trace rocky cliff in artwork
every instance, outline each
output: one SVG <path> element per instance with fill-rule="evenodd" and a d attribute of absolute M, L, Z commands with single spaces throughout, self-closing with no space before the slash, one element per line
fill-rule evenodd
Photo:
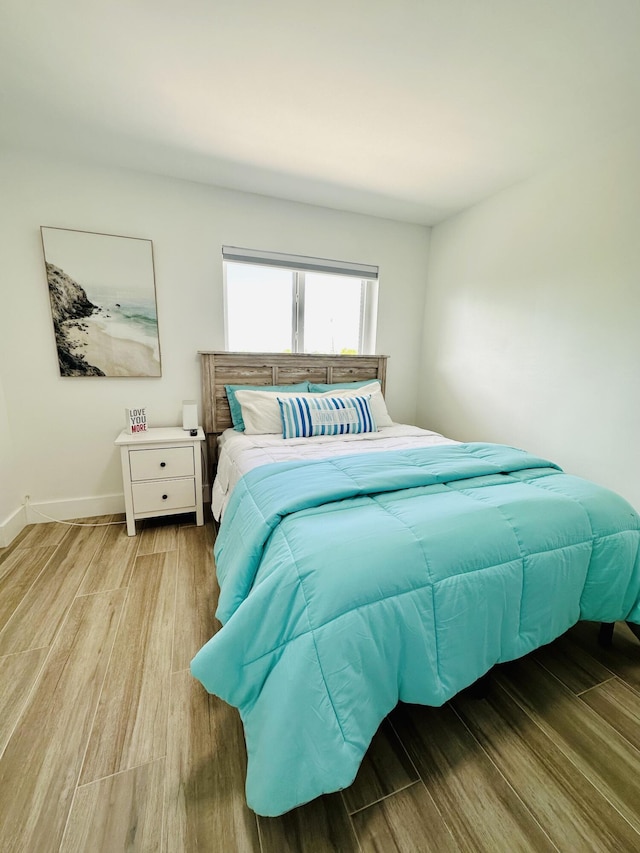
<path fill-rule="evenodd" d="M 88 363 L 83 355 L 73 351 L 74 347 L 68 334 L 77 322 L 92 315 L 98 309 L 88 298 L 83 288 L 60 268 L 50 263 L 46 263 L 46 267 L 55 336 L 61 376 L 70 376 L 105 375 L 101 370 Z"/>

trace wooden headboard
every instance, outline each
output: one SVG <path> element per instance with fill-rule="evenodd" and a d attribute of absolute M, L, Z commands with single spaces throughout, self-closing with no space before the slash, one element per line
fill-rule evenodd
<path fill-rule="evenodd" d="M 224 386 L 228 384 L 237 385 L 287 385 L 305 381 L 329 384 L 379 378 L 384 394 L 385 388 L 387 356 L 373 355 L 345 355 L 215 352 L 201 351 L 203 424 L 212 458 L 215 458 L 215 436 L 233 425 Z"/>

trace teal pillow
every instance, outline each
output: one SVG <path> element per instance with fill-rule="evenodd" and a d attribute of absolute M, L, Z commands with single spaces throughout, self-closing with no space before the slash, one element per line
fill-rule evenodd
<path fill-rule="evenodd" d="M 225 389 L 229 404 L 232 421 L 236 431 L 245 431 L 245 426 L 242 415 L 241 407 L 235 396 L 236 390 L 255 390 L 271 392 L 309 392 L 309 383 L 305 381 L 297 384 L 277 386 L 253 385 L 225 385 Z"/>
<path fill-rule="evenodd" d="M 369 385 L 373 382 L 377 382 L 380 386 L 380 380 L 376 379 L 368 379 L 368 380 L 349 382 L 345 382 L 330 384 L 309 383 L 309 391 L 312 393 L 321 393 L 341 389 L 350 390 Z"/>

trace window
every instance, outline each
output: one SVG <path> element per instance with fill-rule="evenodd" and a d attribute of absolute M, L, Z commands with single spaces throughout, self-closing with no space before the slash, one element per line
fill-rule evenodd
<path fill-rule="evenodd" d="M 223 261 L 225 281 L 225 324 L 226 348 L 231 351 L 275 352 L 370 353 L 375 350 L 375 330 L 377 315 L 377 267 L 237 248 L 224 246 Z"/>

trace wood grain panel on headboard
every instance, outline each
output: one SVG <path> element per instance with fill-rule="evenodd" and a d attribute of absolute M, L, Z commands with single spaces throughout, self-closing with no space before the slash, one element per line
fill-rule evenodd
<path fill-rule="evenodd" d="M 385 393 L 387 355 L 348 355 L 216 352 L 201 351 L 203 424 L 205 433 L 215 436 L 233 425 L 224 386 L 228 384 L 235 385 L 286 385 L 306 381 L 325 383 L 333 383 L 359 381 L 369 379 L 379 379 Z M 215 459 L 215 438 L 209 442 Z"/>

